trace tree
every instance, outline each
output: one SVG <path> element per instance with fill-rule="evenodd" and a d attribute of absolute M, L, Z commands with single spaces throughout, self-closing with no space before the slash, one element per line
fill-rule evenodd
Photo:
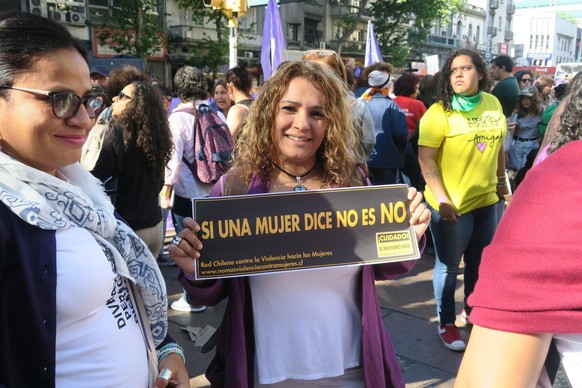
<path fill-rule="evenodd" d="M 339 17 L 339 22 L 337 26 L 335 45 L 331 47 L 340 55 L 341 53 L 343 45 L 356 29 L 361 20 L 363 14 L 368 3 L 368 0 L 361 0 L 359 7 L 352 6 L 345 0 L 328 0 L 328 2 L 332 7 L 336 7 Z"/>
<path fill-rule="evenodd" d="M 136 56 L 142 59 L 145 68 L 146 68 L 147 58 L 153 55 L 156 50 L 163 44 L 164 36 L 159 30 L 157 7 L 153 0 L 114 0 L 112 7 L 112 16 L 108 23 L 101 26 L 98 37 L 101 45 L 107 45 L 116 52 L 120 54 L 127 54 Z"/>
<path fill-rule="evenodd" d="M 207 68 L 212 72 L 215 79 L 217 71 L 220 66 L 228 63 L 229 45 L 229 31 L 227 25 L 228 20 L 220 11 L 205 7 L 202 0 L 178 0 L 179 8 L 191 10 L 192 14 L 192 21 L 197 24 L 202 24 L 205 19 L 213 23 L 216 29 L 216 39 L 212 39 L 205 34 L 203 39 L 182 44 L 182 46 L 191 56 L 187 64 L 202 69 Z M 174 44 L 179 43 L 183 42 L 174 42 Z"/>
<path fill-rule="evenodd" d="M 384 59 L 396 66 L 404 66 L 410 49 L 419 48 L 425 41 L 433 22 L 441 17 L 445 19 L 449 16 L 452 10 L 459 10 L 466 0 L 377 0 L 369 2 L 368 0 L 360 0 L 359 6 L 350 5 L 348 0 L 328 0 L 329 4 L 337 9 L 340 21 L 337 27 L 336 42 L 333 49 L 340 54 L 343 45 L 360 24 L 363 15 L 372 15 L 375 19 L 374 28 Z"/>
<path fill-rule="evenodd" d="M 396 66 L 404 66 L 410 49 L 418 48 L 425 43 L 433 22 L 439 18 L 448 19 L 452 10 L 460 11 L 466 0 L 376 0 L 372 5 L 372 10 L 375 17 L 374 27 L 384 59 Z"/>

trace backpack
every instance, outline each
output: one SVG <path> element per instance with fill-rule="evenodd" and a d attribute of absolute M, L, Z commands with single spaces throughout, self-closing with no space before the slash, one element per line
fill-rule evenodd
<path fill-rule="evenodd" d="M 215 110 L 206 104 L 200 104 L 197 109 L 192 109 L 191 104 L 184 104 L 177 107 L 173 112 L 185 112 L 195 116 L 194 127 L 194 145 L 195 163 L 189 163 L 183 155 L 182 160 L 194 175 L 203 183 L 215 183 L 229 168 L 233 147 L 231 136 L 228 126 L 222 121 Z"/>

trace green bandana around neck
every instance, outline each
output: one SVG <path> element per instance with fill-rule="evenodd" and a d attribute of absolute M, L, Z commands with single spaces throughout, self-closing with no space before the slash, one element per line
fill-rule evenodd
<path fill-rule="evenodd" d="M 457 94 L 454 95 L 452 101 L 452 105 L 451 105 L 454 110 L 458 110 L 464 112 L 468 112 L 472 110 L 481 102 L 482 96 L 482 92 L 479 90 L 477 94 L 473 96 L 465 96 Z"/>

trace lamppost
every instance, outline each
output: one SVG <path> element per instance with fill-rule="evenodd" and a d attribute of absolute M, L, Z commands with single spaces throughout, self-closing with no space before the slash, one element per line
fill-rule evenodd
<path fill-rule="evenodd" d="M 229 68 L 235 67 L 237 64 L 237 40 L 238 18 L 246 14 L 248 8 L 247 4 L 247 0 L 203 0 L 204 6 L 220 10 L 227 18 L 229 20 L 228 25 L 230 31 L 229 36 Z"/>

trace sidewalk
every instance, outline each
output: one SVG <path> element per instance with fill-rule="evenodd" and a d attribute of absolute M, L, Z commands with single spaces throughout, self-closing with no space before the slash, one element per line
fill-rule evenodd
<path fill-rule="evenodd" d="M 453 387 L 456 374 L 463 354 L 448 350 L 442 344 L 436 333 L 436 310 L 432 286 L 432 271 L 434 264 L 434 256 L 424 254 L 410 274 L 399 280 L 377 282 L 377 288 L 385 324 L 391 337 L 408 387 Z M 202 354 L 200 348 L 195 346 L 182 326 L 204 327 L 208 324 L 216 328 L 220 324 L 226 301 L 217 306 L 211 307 L 201 313 L 183 313 L 169 309 L 170 333 L 184 348 L 186 354 L 187 366 L 191 379 L 191 387 L 210 387 L 204 375 L 205 370 L 213 356 L 213 352 Z M 181 289 L 176 277 L 178 271 L 177 267 L 162 268 L 162 272 L 166 280 L 170 304 L 180 297 Z M 461 274 L 457 287 L 456 301 L 462 301 L 463 285 Z M 461 327 L 461 335 L 467 341 L 469 334 L 468 328 Z M 457 302 L 457 309 L 460 313 L 461 304 Z M 169 231 L 167 241 L 171 238 L 172 231 Z M 457 325 L 463 325 L 458 320 Z"/>

